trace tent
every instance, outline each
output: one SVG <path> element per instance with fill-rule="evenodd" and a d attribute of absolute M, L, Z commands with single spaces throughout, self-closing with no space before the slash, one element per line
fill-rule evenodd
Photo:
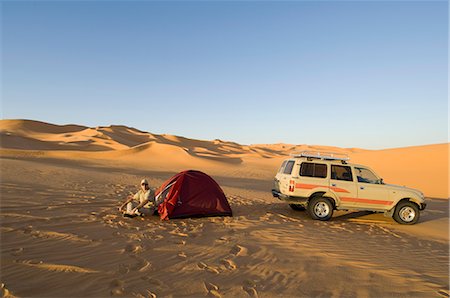
<path fill-rule="evenodd" d="M 188 170 L 177 174 L 165 182 L 155 193 L 155 202 L 159 203 L 158 210 L 160 217 L 165 220 L 172 218 L 190 217 L 211 216 L 232 216 L 232 211 L 223 191 L 214 179 L 202 172 L 193 170 Z"/>

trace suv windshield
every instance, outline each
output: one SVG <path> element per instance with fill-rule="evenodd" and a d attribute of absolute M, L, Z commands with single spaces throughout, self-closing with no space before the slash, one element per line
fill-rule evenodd
<path fill-rule="evenodd" d="M 355 167 L 355 170 L 358 182 L 364 183 L 379 184 L 380 184 L 380 181 L 374 173 L 368 169 Z"/>

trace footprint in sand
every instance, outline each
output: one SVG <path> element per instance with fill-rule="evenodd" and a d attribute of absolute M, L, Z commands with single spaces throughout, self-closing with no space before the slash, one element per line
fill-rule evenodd
<path fill-rule="evenodd" d="M 29 234 L 33 232 L 34 231 L 34 227 L 31 225 L 28 226 L 24 228 L 23 229 L 23 233 L 25 234 Z"/>
<path fill-rule="evenodd" d="M 240 245 L 236 245 L 231 249 L 230 253 L 233 255 L 238 256 L 243 256 L 247 255 L 248 250 L 247 249 L 247 248 Z"/>
<path fill-rule="evenodd" d="M 210 266 L 209 266 L 203 262 L 199 262 L 197 265 L 199 268 L 207 271 L 213 273 L 218 274 L 220 273 L 218 269 L 214 267 Z"/>
<path fill-rule="evenodd" d="M 185 245 L 186 243 L 186 241 L 184 240 L 180 240 L 178 239 L 172 242 L 175 244 L 181 245 Z"/>
<path fill-rule="evenodd" d="M 118 279 L 113 279 L 115 280 L 112 280 L 110 284 L 110 288 L 124 287 L 122 286 L 124 286 L 124 282 Z"/>
<path fill-rule="evenodd" d="M 224 237 L 221 237 L 215 240 L 215 241 L 220 243 L 229 242 L 230 240 L 230 238 L 228 237 L 222 236 Z"/>
<path fill-rule="evenodd" d="M 174 231 L 170 231 L 169 234 L 178 236 L 183 237 L 188 237 L 188 234 L 179 232 L 175 230 Z"/>
<path fill-rule="evenodd" d="M 144 259 L 139 257 L 135 257 L 135 258 L 137 261 L 137 262 L 134 266 L 130 267 L 131 270 L 136 271 L 143 272 L 149 270 L 151 267 L 151 263 Z"/>
<path fill-rule="evenodd" d="M 133 253 L 138 253 L 142 252 L 143 249 L 141 245 L 131 244 L 133 243 L 129 244 L 125 247 L 124 252 Z"/>
<path fill-rule="evenodd" d="M 257 290 L 256 289 L 256 285 L 254 281 L 250 280 L 245 280 L 242 288 L 250 297 L 257 298 L 258 296 Z"/>
<path fill-rule="evenodd" d="M 208 296 L 217 298 L 221 298 L 222 297 L 219 292 L 215 290 L 212 290 L 208 292 Z"/>
<path fill-rule="evenodd" d="M 164 236 L 160 235 L 152 235 L 148 237 L 152 240 L 160 240 L 164 238 Z"/>
<path fill-rule="evenodd" d="M 6 287 L 4 283 L 1 283 L 0 291 L 1 297 L 10 298 L 12 298 L 17 297 L 11 293 Z"/>
<path fill-rule="evenodd" d="M 213 297 L 217 297 L 217 298 L 221 297 L 220 293 L 217 291 L 219 291 L 219 287 L 213 283 L 205 282 L 204 284 L 206 289 L 208 292 L 208 296 Z"/>
<path fill-rule="evenodd" d="M 119 268 L 117 272 L 118 273 L 122 275 L 124 275 L 130 272 L 130 268 L 126 265 L 125 264 L 121 264 L 120 263 Z"/>
<path fill-rule="evenodd" d="M 181 251 L 182 252 L 179 252 L 177 256 L 182 259 L 186 259 L 187 258 L 187 254 L 186 256 L 185 252 Z"/>
<path fill-rule="evenodd" d="M 150 286 L 152 289 L 161 290 L 168 287 L 160 280 L 155 278 L 154 278 L 146 276 L 142 276 L 141 279 L 148 282 L 150 285 Z M 154 296 L 150 296 L 148 297 L 152 297 Z M 156 295 L 155 296 L 156 298 Z"/>
<path fill-rule="evenodd" d="M 111 290 L 110 293 L 112 296 L 122 296 L 124 293 L 124 282 L 120 280 L 116 279 L 115 279 L 111 281 L 110 286 Z"/>
<path fill-rule="evenodd" d="M 446 289 L 442 289 L 438 291 L 437 290 L 437 294 L 441 296 L 442 297 L 450 297 L 450 294 L 448 290 Z"/>
<path fill-rule="evenodd" d="M 15 256 L 19 256 L 22 255 L 24 249 L 21 247 L 20 248 L 14 249 L 12 250 L 11 255 Z"/>
<path fill-rule="evenodd" d="M 221 263 L 222 264 L 229 270 L 235 270 L 237 267 L 235 263 L 231 260 L 227 259 L 224 259 L 220 260 Z"/>
<path fill-rule="evenodd" d="M 140 242 L 142 241 L 141 236 L 142 235 L 136 234 L 127 234 L 126 236 L 129 240 L 134 241 Z"/>
<path fill-rule="evenodd" d="M 213 290 L 218 291 L 219 289 L 220 288 L 216 285 L 212 283 L 206 282 L 204 284 L 207 291 L 209 291 Z"/>
<path fill-rule="evenodd" d="M 123 296 L 124 294 L 124 289 L 122 288 L 115 288 L 113 289 L 112 289 L 110 293 L 112 297 L 113 296 Z"/>

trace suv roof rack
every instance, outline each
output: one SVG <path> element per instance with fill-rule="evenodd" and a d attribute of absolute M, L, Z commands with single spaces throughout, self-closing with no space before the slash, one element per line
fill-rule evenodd
<path fill-rule="evenodd" d="M 313 159 L 332 160 L 338 160 L 344 162 L 348 161 L 350 159 L 348 155 L 343 153 L 331 152 L 311 151 L 304 151 L 300 152 L 295 152 L 290 154 L 290 156 L 297 158 L 301 157 L 305 157 L 309 159 Z"/>

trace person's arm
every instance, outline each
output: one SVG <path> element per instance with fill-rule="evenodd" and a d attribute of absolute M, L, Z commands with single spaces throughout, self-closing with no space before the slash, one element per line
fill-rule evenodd
<path fill-rule="evenodd" d="M 149 199 L 147 198 L 132 210 L 132 213 L 134 213 L 144 206 L 148 203 L 149 203 Z"/>
<path fill-rule="evenodd" d="M 154 192 L 151 190 L 150 190 L 147 195 L 146 199 L 139 204 L 132 210 L 132 213 L 134 213 L 144 206 L 150 202 L 153 202 L 153 196 Z"/>
<path fill-rule="evenodd" d="M 130 202 L 135 198 L 131 195 L 129 195 L 123 204 L 119 207 L 119 211 L 123 211 L 123 208 Z"/>

